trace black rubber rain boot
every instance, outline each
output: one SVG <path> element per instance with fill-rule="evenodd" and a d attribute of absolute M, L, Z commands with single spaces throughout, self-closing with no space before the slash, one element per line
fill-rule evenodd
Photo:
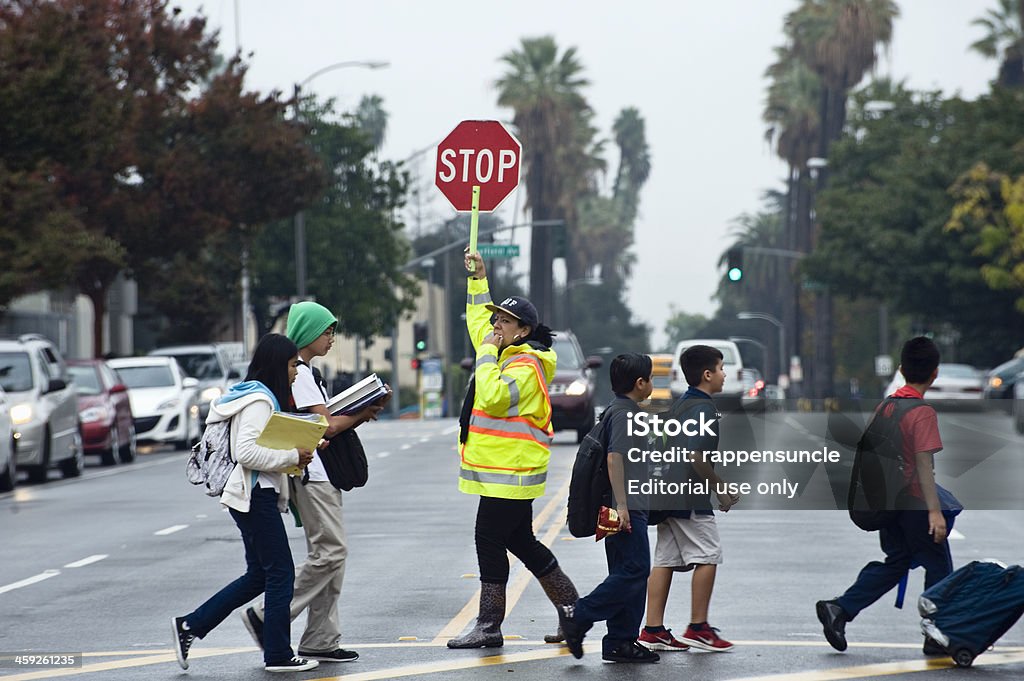
<path fill-rule="evenodd" d="M 478 616 L 475 627 L 465 635 L 448 641 L 447 647 L 453 649 L 484 648 L 502 647 L 504 641 L 499 627 L 504 620 L 506 603 L 505 584 L 481 583 L 481 591 Z"/>

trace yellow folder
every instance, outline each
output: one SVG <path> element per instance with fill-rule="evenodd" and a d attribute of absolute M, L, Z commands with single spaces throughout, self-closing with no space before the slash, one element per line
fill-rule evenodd
<path fill-rule="evenodd" d="M 284 450 L 299 448 L 315 450 L 328 426 L 326 418 L 320 414 L 297 415 L 274 412 L 270 419 L 257 439 L 256 444 L 273 449 Z"/>

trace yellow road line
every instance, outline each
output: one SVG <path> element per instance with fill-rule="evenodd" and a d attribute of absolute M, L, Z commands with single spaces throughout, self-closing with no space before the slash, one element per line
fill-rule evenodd
<path fill-rule="evenodd" d="M 777 674 L 735 679 L 730 681 L 845 681 L 882 676 L 941 670 L 955 667 L 953 661 L 947 657 L 890 663 L 883 663 L 825 670 Z M 1000 665 L 1024 662 L 1024 653 L 994 653 L 981 656 L 975 661 L 974 666 Z"/>
<path fill-rule="evenodd" d="M 479 587 L 455 617 L 450 620 L 432 640 L 433 644 L 443 644 L 449 639 L 459 635 L 477 614 L 480 595 Z M 538 533 L 543 525 L 559 508 L 564 508 L 571 476 L 567 476 L 565 482 L 552 496 L 533 522 L 534 534 Z M 529 581 L 530 574 L 523 566 L 510 588 L 506 592 L 507 603 L 506 614 L 510 613 Z M 544 536 L 543 543 L 549 547 L 563 524 L 560 515 Z M 513 566 L 519 561 L 510 558 Z M 555 528 L 554 535 L 551 528 Z"/>
<path fill-rule="evenodd" d="M 392 668 L 370 672 L 318 678 L 310 681 L 377 681 L 425 674 L 438 673 L 531 661 L 555 658 L 569 655 L 568 648 L 552 646 L 541 650 L 519 653 L 446 661 Z M 599 649 L 600 643 L 587 646 L 589 653 Z"/>

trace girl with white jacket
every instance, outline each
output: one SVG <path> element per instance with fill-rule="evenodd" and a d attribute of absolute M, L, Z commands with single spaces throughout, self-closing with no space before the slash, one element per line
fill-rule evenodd
<path fill-rule="evenodd" d="M 288 506 L 288 488 L 285 471 L 297 466 L 304 467 L 312 460 L 312 452 L 304 449 L 274 450 L 255 443 L 273 412 L 289 407 L 292 383 L 297 375 L 298 349 L 292 341 L 280 334 L 268 334 L 261 339 L 255 348 L 245 382 L 238 384 L 212 405 L 207 424 L 230 419 L 230 440 L 236 465 L 219 500 L 227 507 L 242 535 L 247 569 L 245 574 L 227 585 L 195 610 L 185 616 L 172 618 L 177 659 L 183 670 L 188 668 L 188 650 L 195 638 L 202 638 L 238 608 L 265 592 L 266 612 L 263 630 L 265 670 L 273 672 L 300 671 L 316 668 L 318 662 L 294 656 L 290 643 L 289 605 L 293 592 L 294 566 L 282 517 Z"/>

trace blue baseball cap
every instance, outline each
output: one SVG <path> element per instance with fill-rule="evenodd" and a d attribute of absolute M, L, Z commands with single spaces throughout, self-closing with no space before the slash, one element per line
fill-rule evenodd
<path fill-rule="evenodd" d="M 518 296 L 509 296 L 497 304 L 488 304 L 484 307 L 493 312 L 504 312 L 516 318 L 524 325 L 531 327 L 531 329 L 536 329 L 539 322 L 539 316 L 535 307 L 528 299 Z"/>

